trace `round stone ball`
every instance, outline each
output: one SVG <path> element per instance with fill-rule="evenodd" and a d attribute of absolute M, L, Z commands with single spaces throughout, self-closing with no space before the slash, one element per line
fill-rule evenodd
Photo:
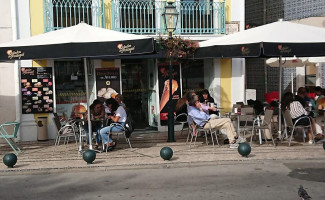
<path fill-rule="evenodd" d="M 251 146 L 247 143 L 240 143 L 238 147 L 238 153 L 243 156 L 247 157 L 251 152 Z"/>
<path fill-rule="evenodd" d="M 173 150 L 169 147 L 163 147 L 160 151 L 160 156 L 165 160 L 170 160 L 172 158 L 173 154 Z"/>
<path fill-rule="evenodd" d="M 87 163 L 88 164 L 92 164 L 93 162 L 96 158 L 96 152 L 93 150 L 87 149 L 89 150 L 86 150 L 83 154 L 83 158 Z"/>
<path fill-rule="evenodd" d="M 7 168 L 13 168 L 14 166 L 17 162 L 17 157 L 16 155 L 12 153 L 10 153 L 6 154 L 3 158 L 3 163 L 7 166 L 9 167 Z"/>

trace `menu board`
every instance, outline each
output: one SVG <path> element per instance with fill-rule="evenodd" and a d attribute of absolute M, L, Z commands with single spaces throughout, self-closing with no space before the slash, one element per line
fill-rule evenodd
<path fill-rule="evenodd" d="M 21 81 L 22 103 L 22 114 L 39 113 L 48 113 L 53 112 L 53 92 L 52 71 L 52 67 L 21 67 Z"/>
<path fill-rule="evenodd" d="M 97 95 L 97 99 L 98 99 L 104 102 L 106 100 L 110 98 L 114 98 L 117 93 L 120 93 L 120 73 L 119 68 L 97 68 L 96 71 L 96 81 Z"/>

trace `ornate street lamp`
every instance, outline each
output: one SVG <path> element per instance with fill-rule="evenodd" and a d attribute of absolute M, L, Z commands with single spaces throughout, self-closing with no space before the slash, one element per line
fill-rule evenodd
<path fill-rule="evenodd" d="M 173 97 L 172 96 L 172 80 L 173 78 L 172 73 L 173 69 L 172 64 L 172 57 L 170 54 L 169 60 L 170 58 L 169 69 L 169 92 L 168 113 L 168 142 L 175 142 L 174 133 L 174 115 L 173 111 L 172 102 Z M 174 7 L 173 2 L 169 1 L 167 6 L 166 6 L 163 14 L 162 15 L 164 19 L 166 30 L 167 31 L 169 35 L 169 39 L 172 39 L 173 32 L 175 31 L 177 24 L 178 18 L 178 14 L 177 10 L 175 5 Z"/>

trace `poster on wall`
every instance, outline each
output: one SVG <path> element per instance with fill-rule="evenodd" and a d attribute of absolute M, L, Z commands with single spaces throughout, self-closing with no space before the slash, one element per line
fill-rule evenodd
<path fill-rule="evenodd" d="M 41 113 L 48 113 L 53 112 L 53 92 L 52 71 L 52 67 L 21 67 L 21 83 L 22 105 L 22 114 Z"/>
<path fill-rule="evenodd" d="M 118 92 L 119 94 L 120 92 L 120 73 L 119 68 L 100 68 L 96 69 L 96 82 L 97 98 L 103 102 L 110 98 L 114 98 Z"/>
<path fill-rule="evenodd" d="M 169 91 L 170 84 L 169 81 L 169 63 L 162 63 L 158 64 L 158 71 L 159 89 L 160 107 L 160 121 L 161 125 L 167 125 L 168 117 L 168 111 Z M 175 106 L 177 102 L 177 101 L 180 97 L 180 72 L 179 74 L 180 68 L 178 63 L 174 63 L 173 66 L 173 71 L 171 72 L 173 77 L 172 82 L 172 106 L 173 110 L 175 110 Z"/>

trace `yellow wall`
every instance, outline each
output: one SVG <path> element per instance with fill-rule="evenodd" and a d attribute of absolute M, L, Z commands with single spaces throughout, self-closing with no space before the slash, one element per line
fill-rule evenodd
<path fill-rule="evenodd" d="M 231 10 L 232 0 L 225 0 L 225 8 L 226 22 L 231 22 L 231 13 L 232 15 Z"/>
<path fill-rule="evenodd" d="M 31 34 L 32 36 L 44 33 L 44 26 L 43 7 L 43 0 L 30 0 L 30 10 L 31 28 Z"/>
<path fill-rule="evenodd" d="M 30 0 L 30 17 L 31 31 L 31 35 L 33 36 L 38 35 L 44 33 L 44 26 L 43 7 L 43 0 Z M 47 61 L 45 60 L 35 60 L 32 65 L 34 66 L 32 67 L 38 67 L 47 66 Z"/>
<path fill-rule="evenodd" d="M 231 82 L 232 76 L 232 59 L 220 59 L 220 83 L 220 91 L 221 95 L 220 99 L 221 107 L 225 108 L 224 109 L 224 112 L 228 112 L 231 111 L 232 105 L 232 80 Z"/>
<path fill-rule="evenodd" d="M 112 29 L 112 25 L 111 20 L 112 22 L 111 18 L 112 20 L 111 5 L 112 7 L 111 2 L 111 0 L 104 0 L 104 8 L 105 20 L 105 24 L 104 28 L 108 29 Z"/>
<path fill-rule="evenodd" d="M 220 64 L 221 68 L 220 69 L 220 85 L 221 97 L 220 101 L 221 105 L 224 109 L 224 112 L 230 112 L 232 108 L 232 63 L 232 59 L 221 59 Z M 225 2 L 225 6 L 226 12 L 225 10 L 226 18 L 226 22 L 231 22 L 231 10 L 232 0 L 226 0 Z M 225 0 L 221 0 L 219 1 L 223 1 Z"/>

